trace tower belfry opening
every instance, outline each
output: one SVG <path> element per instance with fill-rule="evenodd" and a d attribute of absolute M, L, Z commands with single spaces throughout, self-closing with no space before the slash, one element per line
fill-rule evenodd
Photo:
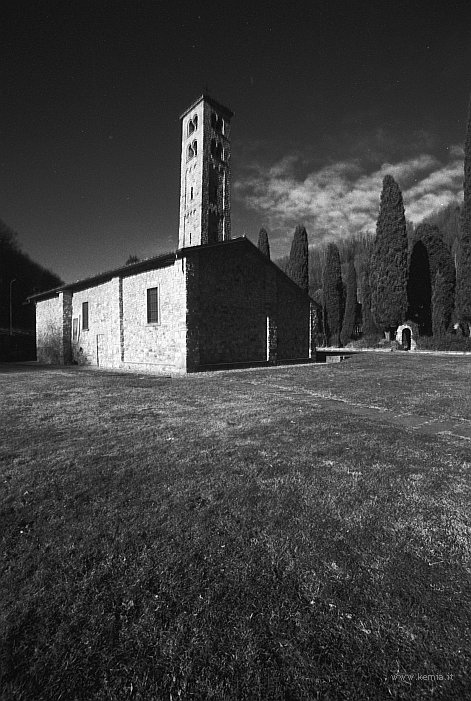
<path fill-rule="evenodd" d="M 180 118 L 182 126 L 180 215 L 179 222 L 179 248 L 215 243 L 231 239 L 230 192 L 230 136 L 232 111 L 217 102 L 207 95 L 202 95 L 184 111 Z"/>

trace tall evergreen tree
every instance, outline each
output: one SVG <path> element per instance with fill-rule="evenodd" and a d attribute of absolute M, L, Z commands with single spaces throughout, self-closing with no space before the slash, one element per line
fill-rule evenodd
<path fill-rule="evenodd" d="M 327 250 L 327 255 L 323 281 L 324 303 L 324 315 L 325 331 L 329 345 L 340 346 L 340 333 L 342 321 L 342 304 L 343 286 L 342 282 L 340 256 L 338 248 L 335 244 L 329 243 Z"/>
<path fill-rule="evenodd" d="M 308 294 L 309 289 L 308 264 L 308 242 L 306 228 L 298 225 L 295 230 L 291 249 L 288 269 L 288 273 L 292 280 Z"/>
<path fill-rule="evenodd" d="M 447 329 L 450 323 L 453 311 L 455 287 L 456 278 L 454 261 L 450 249 L 443 239 L 437 226 L 427 223 L 422 223 L 417 228 L 414 235 L 414 242 L 419 241 L 423 243 L 427 249 L 430 274 L 430 278 L 432 289 L 438 270 L 444 278 L 443 286 L 444 284 L 443 301 Z"/>
<path fill-rule="evenodd" d="M 471 322 L 471 96 L 470 98 L 464 155 L 464 198 L 461 222 L 461 232 L 458 251 L 457 262 L 456 295 L 455 298 L 455 311 L 458 320 Z"/>
<path fill-rule="evenodd" d="M 455 201 L 451 201 L 447 206 L 441 207 L 426 218 L 423 223 L 434 225 L 438 227 L 441 237 L 449 249 L 451 250 L 455 241 L 459 240 L 461 232 L 461 204 Z"/>
<path fill-rule="evenodd" d="M 410 260 L 407 287 L 408 305 L 407 318 L 418 324 L 420 335 L 430 335 L 432 331 L 431 306 L 432 289 L 428 250 L 422 241 L 419 240 L 414 243 Z"/>
<path fill-rule="evenodd" d="M 346 296 L 345 309 L 342 326 L 341 335 L 341 341 L 342 345 L 346 345 L 350 340 L 352 336 L 355 323 L 357 304 L 357 276 L 353 258 L 351 258 L 348 265 L 346 288 Z"/>
<path fill-rule="evenodd" d="M 402 194 L 398 185 L 391 175 L 386 175 L 383 181 L 380 208 L 376 230 L 376 236 L 373 248 L 371 263 L 370 283 L 371 287 L 372 311 L 376 324 L 386 332 L 404 321 L 407 305 L 407 233 Z"/>
<path fill-rule="evenodd" d="M 371 310 L 371 291 L 369 278 L 370 274 L 370 267 L 369 262 L 365 266 L 362 281 L 362 305 L 361 309 L 362 313 L 362 328 L 363 336 L 371 336 L 377 334 L 378 332 Z"/>
<path fill-rule="evenodd" d="M 258 247 L 261 252 L 269 258 L 270 258 L 270 249 L 268 235 L 267 231 L 262 227 L 259 232 L 258 241 Z"/>
<path fill-rule="evenodd" d="M 445 336 L 448 325 L 448 287 L 445 278 L 441 272 L 437 270 L 434 281 L 432 297 L 432 324 L 433 336 L 439 338 Z"/>

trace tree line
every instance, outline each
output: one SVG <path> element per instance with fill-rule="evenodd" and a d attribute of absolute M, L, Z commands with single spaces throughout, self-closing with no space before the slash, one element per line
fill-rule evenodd
<path fill-rule="evenodd" d="M 427 218 L 415 228 L 406 218 L 400 186 L 391 175 L 386 175 L 383 182 L 375 235 L 368 233 L 348 237 L 338 242 L 308 249 L 307 234 L 303 226 L 296 227 L 289 257 L 278 260 L 278 265 L 318 303 L 320 324 L 325 343 L 338 346 L 347 344 L 354 334 L 354 329 L 361 324 L 363 335 L 369 337 L 383 333 L 387 336 L 405 320 L 415 323 L 420 335 L 442 339 L 457 328 L 465 335 L 470 335 L 471 323 L 471 102 L 470 98 L 465 144 L 464 173 L 464 198 L 462 206 L 454 203 Z"/>
<path fill-rule="evenodd" d="M 25 304 L 26 298 L 30 295 L 56 287 L 62 284 L 62 280 L 57 276 L 34 261 L 25 253 L 21 250 L 17 234 L 4 222 L 0 219 L 0 330 L 10 330 L 10 323 L 13 330 L 33 331 L 35 327 L 35 312 L 33 304 Z"/>

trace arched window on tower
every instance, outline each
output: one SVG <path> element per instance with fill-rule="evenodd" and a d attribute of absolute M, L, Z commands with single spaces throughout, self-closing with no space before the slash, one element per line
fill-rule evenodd
<path fill-rule="evenodd" d="M 198 152 L 198 143 L 197 145 L 196 141 L 192 141 L 194 142 L 191 144 L 193 148 L 193 155 L 194 153 L 195 157 Z"/>
<path fill-rule="evenodd" d="M 222 145 L 214 139 L 212 139 L 211 142 L 211 155 L 215 158 L 219 160 L 222 160 L 222 156 L 223 152 Z"/>
<path fill-rule="evenodd" d="M 218 132 L 223 134 L 224 132 L 224 119 L 213 112 L 211 116 L 211 125 L 214 130 Z"/>
<path fill-rule="evenodd" d="M 187 150 L 187 160 L 189 160 L 194 157 L 195 153 L 193 148 L 191 144 L 189 144 Z"/>
<path fill-rule="evenodd" d="M 188 135 L 190 135 L 197 129 L 198 123 L 198 116 L 195 114 L 192 119 L 189 120 L 188 125 L 187 131 Z"/>

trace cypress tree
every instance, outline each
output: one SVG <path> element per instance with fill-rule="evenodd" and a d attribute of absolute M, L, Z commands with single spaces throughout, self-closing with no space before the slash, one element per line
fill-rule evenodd
<path fill-rule="evenodd" d="M 349 341 L 353 333 L 355 322 L 357 303 L 357 277 L 353 258 L 350 258 L 347 275 L 345 309 L 342 326 L 341 335 L 341 341 L 342 345 L 346 345 Z"/>
<path fill-rule="evenodd" d="M 328 345 L 340 346 L 340 338 L 343 286 L 342 282 L 340 256 L 338 248 L 335 244 L 331 243 L 328 245 L 323 280 L 324 304 L 324 317 L 325 329 Z"/>
<path fill-rule="evenodd" d="M 440 338 L 445 336 L 449 321 L 448 314 L 448 308 L 449 304 L 448 297 L 449 294 L 447 282 L 440 270 L 437 270 L 434 281 L 432 297 L 432 322 L 433 336 Z"/>
<path fill-rule="evenodd" d="M 450 324 L 453 311 L 456 278 L 454 261 L 451 252 L 449 248 L 443 239 L 437 226 L 427 223 L 423 223 L 418 226 L 415 232 L 414 240 L 422 242 L 425 246 L 427 250 L 430 273 L 430 280 L 433 286 L 438 270 L 443 277 L 444 291 L 443 301 L 445 313 L 446 328 Z"/>
<path fill-rule="evenodd" d="M 425 335 L 430 335 L 432 330 L 431 307 L 431 300 L 432 294 L 431 277 L 428 252 L 423 242 L 419 240 L 414 244 L 410 260 L 407 287 L 408 305 L 407 318 L 418 324 L 420 334 Z"/>
<path fill-rule="evenodd" d="M 259 232 L 258 241 L 258 247 L 261 252 L 269 258 L 270 258 L 270 249 L 269 244 L 268 235 L 267 231 L 262 227 Z"/>
<path fill-rule="evenodd" d="M 374 321 L 371 310 L 371 291 L 369 279 L 370 271 L 369 262 L 365 268 L 362 280 L 362 328 L 363 336 L 371 336 L 377 334 L 378 330 Z"/>
<path fill-rule="evenodd" d="M 455 307 L 457 320 L 471 322 L 471 96 L 470 98 L 467 127 L 465 142 L 464 157 L 464 200 L 461 221 L 461 232 L 458 250 Z"/>
<path fill-rule="evenodd" d="M 401 323 L 404 319 L 407 307 L 407 233 L 402 194 L 398 185 L 391 175 L 386 175 L 383 181 L 379 214 L 377 222 L 376 233 L 372 254 L 370 279 L 371 293 L 371 306 L 375 323 L 386 332 Z"/>
<path fill-rule="evenodd" d="M 298 225 L 295 230 L 293 240 L 291 247 L 288 269 L 288 274 L 291 278 L 297 284 L 308 294 L 309 288 L 308 265 L 308 242 L 306 228 Z"/>

